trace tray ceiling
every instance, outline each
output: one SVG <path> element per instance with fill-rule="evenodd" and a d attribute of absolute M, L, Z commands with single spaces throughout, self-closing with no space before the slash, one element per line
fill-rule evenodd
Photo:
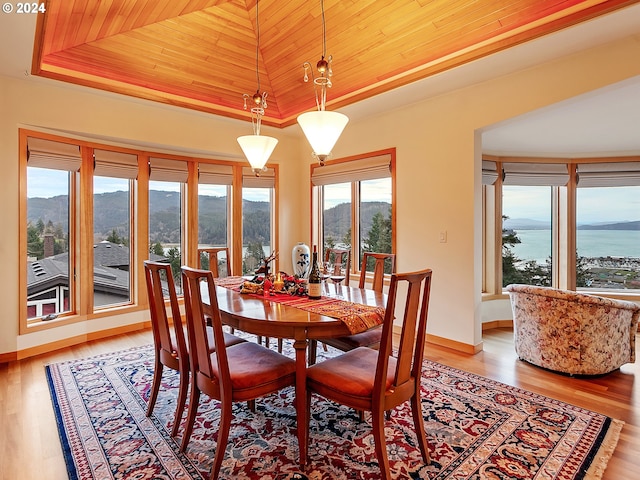
<path fill-rule="evenodd" d="M 320 1 L 298 0 L 261 0 L 259 4 L 260 49 L 256 56 L 257 32 L 255 2 L 242 0 L 48 0 L 45 14 L 39 16 L 34 47 L 33 74 L 234 118 L 249 118 L 243 108 L 243 93 L 253 94 L 259 86 L 255 68 L 257 62 L 261 89 L 270 95 L 263 123 L 281 127 L 293 124 L 298 114 L 316 107 L 312 85 L 303 81 L 303 62 L 315 64 L 323 53 Z M 335 109 L 429 76 L 501 50 L 638 2 L 634 0 L 478 0 L 325 0 L 326 53 L 333 56 L 333 86 L 328 92 L 328 107 Z"/>

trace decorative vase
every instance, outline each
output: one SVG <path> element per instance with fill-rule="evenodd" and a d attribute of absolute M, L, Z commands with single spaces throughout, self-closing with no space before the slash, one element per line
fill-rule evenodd
<path fill-rule="evenodd" d="M 292 257 L 293 273 L 300 278 L 308 278 L 310 267 L 310 249 L 307 245 L 302 242 L 298 242 L 298 244 L 293 247 L 292 253 Z"/>

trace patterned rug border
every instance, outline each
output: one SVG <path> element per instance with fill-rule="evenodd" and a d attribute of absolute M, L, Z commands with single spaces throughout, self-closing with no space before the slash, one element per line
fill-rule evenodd
<path fill-rule="evenodd" d="M 452 376 L 465 377 L 471 380 L 478 380 L 488 386 L 500 389 L 506 388 L 533 400 L 569 407 L 585 414 L 598 416 L 604 418 L 604 427 L 598 436 L 599 443 L 594 443 L 585 457 L 576 475 L 570 477 L 545 475 L 541 472 L 536 478 L 562 480 L 566 479 L 587 480 L 600 480 L 617 446 L 624 423 L 622 420 L 612 418 L 600 413 L 518 387 L 514 386 L 477 374 L 469 372 L 434 361 L 425 359 L 424 364 L 441 371 L 450 372 Z M 55 382 L 53 370 L 58 370 L 61 366 L 100 360 L 100 359 L 154 350 L 152 345 L 142 345 L 114 352 L 110 352 L 82 358 L 63 361 L 45 365 L 45 371 L 63 454 L 70 480 L 79 480 L 78 472 L 71 445 L 64 422 L 63 414 L 58 395 L 66 392 L 58 392 Z M 186 468 L 192 472 L 197 472 L 197 468 L 187 456 L 183 454 L 183 460 Z M 148 419 L 158 428 L 163 428 L 154 415 Z M 199 479 L 203 477 L 197 473 Z M 298 478 L 288 476 L 285 478 Z M 451 478 L 464 478 L 451 476 Z M 313 476 L 308 478 L 317 478 Z"/>

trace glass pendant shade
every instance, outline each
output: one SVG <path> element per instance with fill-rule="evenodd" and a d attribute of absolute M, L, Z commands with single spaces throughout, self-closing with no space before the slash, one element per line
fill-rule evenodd
<path fill-rule="evenodd" d="M 322 110 L 320 111 L 313 111 L 304 113 L 298 116 L 297 120 L 301 127 L 316 156 L 321 159 L 326 158 L 330 153 L 349 120 L 347 116 L 338 112 Z"/>
<path fill-rule="evenodd" d="M 272 137 L 259 135 L 248 135 L 238 137 L 237 140 L 252 168 L 256 173 L 263 169 L 266 163 L 278 142 L 278 139 Z"/>

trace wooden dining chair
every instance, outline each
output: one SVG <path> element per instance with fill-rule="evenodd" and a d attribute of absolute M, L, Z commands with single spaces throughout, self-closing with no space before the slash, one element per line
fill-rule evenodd
<path fill-rule="evenodd" d="M 191 435 L 202 392 L 220 402 L 220 417 L 217 433 L 216 449 L 210 476 L 212 480 L 217 479 L 226 450 L 232 417 L 232 402 L 249 401 L 280 390 L 285 387 L 295 385 L 296 369 L 295 361 L 254 342 L 244 342 L 227 348 L 224 341 L 220 312 L 218 307 L 213 275 L 210 271 L 195 269 L 183 265 L 182 272 L 188 338 L 191 346 L 190 365 L 191 370 L 190 393 L 186 424 L 181 446 L 182 452 L 186 449 Z M 211 347 L 209 337 L 203 333 L 206 328 L 205 308 L 202 298 L 201 281 L 209 296 L 209 308 L 206 315 L 211 318 L 214 335 L 215 353 L 210 353 Z"/>
<path fill-rule="evenodd" d="M 328 248 L 325 250 L 324 261 L 325 265 L 329 263 L 334 264 L 334 273 L 339 273 L 338 269 L 342 266 L 345 270 L 345 283 L 348 287 L 350 281 L 351 259 L 351 250 L 349 249 Z"/>
<path fill-rule="evenodd" d="M 389 253 L 384 253 L 364 252 L 359 281 L 359 288 L 366 288 L 367 280 L 367 269 L 372 259 L 373 263 L 373 274 L 370 288 L 375 291 L 382 292 L 384 284 L 385 265 L 389 265 L 391 273 L 395 273 L 395 254 Z M 374 327 L 360 333 L 340 337 L 321 339 L 320 341 L 325 345 L 329 345 L 337 349 L 345 352 L 361 346 L 377 349 L 380 343 L 382 332 L 382 327 Z M 317 350 L 317 341 L 311 340 L 309 346 L 309 365 L 315 364 Z"/>
<path fill-rule="evenodd" d="M 202 248 L 198 248 L 198 253 L 197 268 L 202 269 L 203 260 L 205 256 L 208 256 L 209 264 L 209 269 L 213 274 L 214 278 L 218 278 L 221 276 L 219 260 L 219 253 L 225 253 L 226 271 L 226 276 L 232 276 L 232 270 L 231 259 L 228 247 L 204 247 Z"/>
<path fill-rule="evenodd" d="M 385 413 L 410 399 L 415 432 L 423 459 L 426 464 L 430 463 L 428 444 L 425 433 L 420 395 L 421 374 L 426 336 L 427 317 L 432 273 L 429 268 L 421 271 L 391 275 L 389 291 L 379 351 L 364 347 L 357 348 L 309 367 L 307 371 L 307 425 L 298 427 L 309 429 L 309 423 L 312 393 L 318 394 L 330 400 L 361 411 L 370 411 L 372 415 L 372 428 L 375 444 L 375 451 L 381 472 L 380 478 L 384 480 L 391 478 L 385 440 Z M 392 355 L 393 332 L 398 288 L 401 284 L 406 287 L 399 344 L 396 356 Z M 308 444 L 300 447 L 308 450 Z"/>
<path fill-rule="evenodd" d="M 215 279 L 220 277 L 219 253 L 225 253 L 226 263 L 226 273 L 225 277 L 232 276 L 231 257 L 230 259 L 229 247 L 206 247 L 198 249 L 198 257 L 197 268 L 202 269 L 203 262 L 202 261 L 204 256 L 208 254 L 209 264 L 209 268 Z M 270 343 L 270 338 L 268 337 L 257 336 L 258 343 L 262 343 L 264 338 L 265 346 L 269 347 Z M 278 339 L 278 352 L 282 354 L 283 344 L 282 339 Z M 235 328 L 229 325 L 228 329 L 231 334 L 235 334 Z"/>
<path fill-rule="evenodd" d="M 189 350 L 184 331 L 184 326 L 178 302 L 171 265 L 167 263 L 151 261 L 144 261 L 145 276 L 154 343 L 155 358 L 153 379 L 146 413 L 147 417 L 152 414 L 160 388 L 164 365 L 179 372 L 179 381 L 178 396 L 171 436 L 176 436 L 186 401 L 189 378 Z M 225 343 L 229 345 L 244 342 L 243 339 L 227 334 L 224 339 Z M 212 338 L 213 333 L 212 329 L 207 329 L 207 334 Z M 173 329 L 169 321 L 169 315 L 172 319 Z M 167 298 L 169 311 L 167 311 Z"/>
<path fill-rule="evenodd" d="M 382 292 L 384 284 L 385 267 L 389 264 L 389 273 L 393 274 L 396 272 L 395 265 L 395 254 L 391 253 L 386 253 L 364 252 L 361 267 L 361 273 L 359 281 L 359 288 L 366 288 L 367 278 L 367 274 L 370 263 L 373 263 L 373 274 L 370 288 L 375 291 Z"/>

